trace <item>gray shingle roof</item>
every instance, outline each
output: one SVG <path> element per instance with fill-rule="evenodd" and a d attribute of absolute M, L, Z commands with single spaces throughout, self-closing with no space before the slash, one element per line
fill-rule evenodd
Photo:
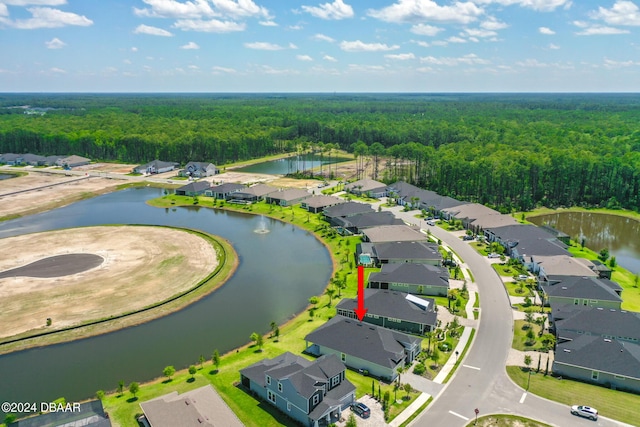
<path fill-rule="evenodd" d="M 571 275 L 576 276 L 595 276 L 599 275 L 592 270 L 580 259 L 565 255 L 545 256 L 547 255 L 532 255 L 531 259 L 538 264 L 542 266 L 547 276 L 554 275 L 563 275 L 567 276 Z"/>
<path fill-rule="evenodd" d="M 592 335 L 615 337 L 640 340 L 640 313 L 612 309 L 598 308 L 576 310 L 565 314 L 566 317 L 555 322 L 555 327 L 559 335 L 564 335 L 570 331 L 588 333 Z M 554 306 L 554 314 L 556 309 Z"/>
<path fill-rule="evenodd" d="M 406 284 L 424 285 L 439 286 L 448 288 L 449 284 L 449 274 L 446 268 L 426 264 L 410 263 L 401 263 L 399 264 L 384 264 L 380 272 L 376 273 L 372 273 L 369 277 L 369 282 L 408 283 Z"/>
<path fill-rule="evenodd" d="M 248 187 L 242 184 L 232 183 L 224 183 L 219 185 L 211 187 L 211 190 L 216 193 L 229 193 L 231 192 L 240 191 Z"/>
<path fill-rule="evenodd" d="M 385 242 L 373 244 L 373 250 L 377 258 L 382 259 L 404 259 L 427 260 L 441 260 L 442 256 L 438 249 L 438 245 L 425 242 Z"/>
<path fill-rule="evenodd" d="M 347 191 L 351 191 L 356 190 L 360 192 L 366 192 L 376 190 L 384 191 L 388 187 L 384 183 L 370 179 L 362 179 L 345 185 L 344 189 Z"/>
<path fill-rule="evenodd" d="M 372 289 L 364 289 L 365 306 L 368 310 L 367 314 L 389 317 L 427 325 L 435 325 L 437 318 L 437 314 L 434 310 L 435 302 L 432 298 L 425 298 L 425 303 L 428 307 L 421 306 L 407 299 L 407 293 L 386 290 Z M 357 306 L 357 298 L 352 299 L 344 298 L 336 307 L 337 309 L 353 311 Z"/>
<path fill-rule="evenodd" d="M 329 218 L 338 217 L 344 217 L 362 213 L 370 212 L 374 212 L 374 211 L 370 204 L 361 203 L 355 202 L 348 202 L 341 204 L 337 205 L 326 208 L 324 211 L 325 216 Z"/>
<path fill-rule="evenodd" d="M 424 241 L 428 240 L 427 236 L 419 231 L 412 228 L 406 225 L 382 225 L 384 226 L 379 226 L 368 228 L 362 231 L 363 235 L 365 235 L 368 240 L 375 243 L 382 242 L 416 241 Z"/>
<path fill-rule="evenodd" d="M 406 343 L 410 346 L 420 344 L 420 339 L 392 330 L 361 322 L 337 315 L 305 337 L 306 341 L 320 345 L 388 368 L 394 368 L 405 358 L 404 347 L 401 343 Z"/>
<path fill-rule="evenodd" d="M 485 227 L 485 231 L 491 232 L 500 240 L 512 248 L 516 248 L 520 255 L 569 255 L 569 252 L 566 250 L 567 246 L 548 231 L 539 227 L 527 224 L 518 224 L 489 228 Z"/>
<path fill-rule="evenodd" d="M 177 191 L 192 192 L 198 192 L 206 190 L 210 188 L 210 183 L 206 181 L 198 181 L 196 182 L 192 182 L 181 187 L 177 189 Z"/>
<path fill-rule="evenodd" d="M 151 167 L 155 167 L 156 169 L 160 169 L 171 166 L 176 167 L 178 163 L 174 162 L 170 162 L 162 161 L 156 159 L 146 164 L 140 165 L 135 168 L 136 169 L 140 170 L 144 169 L 145 170 Z"/>
<path fill-rule="evenodd" d="M 337 220 L 338 224 L 346 228 L 350 227 L 354 227 L 359 229 L 383 225 L 402 225 L 405 223 L 400 219 L 395 217 L 393 213 L 386 211 L 382 212 L 371 212 L 360 214 L 345 218 L 341 218 Z"/>
<path fill-rule="evenodd" d="M 612 301 L 621 302 L 622 300 L 616 291 L 622 289 L 617 283 L 607 279 L 601 279 L 596 277 L 578 276 L 561 276 L 551 275 L 548 282 L 542 282 L 542 286 L 545 292 L 550 296 L 572 298 L 585 298 L 606 301 Z"/>
<path fill-rule="evenodd" d="M 558 344 L 554 357 L 556 363 L 577 366 L 587 369 L 610 373 L 617 375 L 640 379 L 640 345 L 633 343 L 614 340 L 607 340 L 598 336 L 582 335 L 571 341 Z"/>
<path fill-rule="evenodd" d="M 277 188 L 266 184 L 258 184 L 247 188 L 243 190 L 238 191 L 238 193 L 246 194 L 258 197 L 264 196 L 272 192 L 277 191 Z"/>
<path fill-rule="evenodd" d="M 279 200 L 289 201 L 304 198 L 311 197 L 311 194 L 305 190 L 301 189 L 282 189 L 268 194 L 267 197 L 272 199 Z"/>
<path fill-rule="evenodd" d="M 325 383 L 346 369 L 343 363 L 334 355 L 324 355 L 312 362 L 300 356 L 295 355 L 289 352 L 286 352 L 272 359 L 264 359 L 240 371 L 241 375 L 245 376 L 255 383 L 263 387 L 266 385 L 265 380 L 265 375 L 269 375 L 274 381 L 289 381 L 298 393 L 308 399 L 318 390 L 318 382 Z"/>
<path fill-rule="evenodd" d="M 305 199 L 303 203 L 312 208 L 318 208 L 322 207 L 333 206 L 339 204 L 345 203 L 345 201 L 336 197 L 324 195 L 316 195 L 306 199 Z"/>

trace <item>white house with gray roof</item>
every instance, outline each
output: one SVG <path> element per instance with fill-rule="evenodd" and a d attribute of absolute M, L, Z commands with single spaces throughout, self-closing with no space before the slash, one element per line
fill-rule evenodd
<path fill-rule="evenodd" d="M 161 161 L 156 159 L 148 163 L 144 164 L 138 166 L 133 169 L 133 173 L 146 174 L 158 174 L 175 170 L 178 166 L 178 162 L 171 162 Z"/>
<path fill-rule="evenodd" d="M 442 265 L 443 257 L 439 250 L 437 244 L 428 242 L 390 242 L 374 243 L 365 242 L 361 243 L 356 246 L 356 254 L 359 260 L 361 254 L 371 258 L 371 262 L 365 264 L 371 264 L 379 266 L 385 264 L 398 264 L 411 263 L 428 264 L 438 266 Z"/>
<path fill-rule="evenodd" d="M 562 276 L 552 275 L 547 277 L 548 280 L 540 282 L 539 288 L 543 295 L 545 301 L 547 305 L 564 304 L 569 304 L 593 307 L 601 307 L 609 309 L 620 309 L 622 301 L 621 294 L 623 289 L 619 284 L 608 279 L 603 279 L 592 276 Z"/>
<path fill-rule="evenodd" d="M 186 176 L 195 178 L 199 178 L 216 175 L 220 173 L 220 170 L 213 164 L 209 162 L 193 162 L 193 161 L 186 164 L 184 169 L 179 172 L 179 176 Z"/>
<path fill-rule="evenodd" d="M 388 242 L 413 241 L 415 242 L 420 241 L 426 241 L 428 240 L 427 236 L 418 230 L 405 225 L 385 225 L 368 228 L 362 230 L 363 240 L 367 242 L 377 243 Z"/>
<path fill-rule="evenodd" d="M 302 357 L 286 352 L 272 359 L 264 359 L 249 366 L 240 371 L 241 384 L 263 400 L 276 407 L 283 413 L 305 426 L 318 427 L 337 422 L 340 418 L 341 412 L 355 400 L 355 386 L 347 380 L 345 374 L 346 368 L 336 355 L 321 356 L 316 361 L 310 361 Z"/>
<path fill-rule="evenodd" d="M 315 355 L 337 355 L 344 364 L 353 369 L 364 371 L 369 375 L 388 381 L 392 381 L 397 377 L 399 369 L 412 363 L 421 350 L 421 339 L 396 331 L 362 322 L 342 316 L 337 315 L 305 337 L 306 345 L 306 352 Z"/>
<path fill-rule="evenodd" d="M 385 197 L 387 194 L 387 185 L 381 182 L 370 179 L 363 179 L 344 185 L 344 191 L 358 195 L 365 195 L 369 197 L 376 198 Z"/>
<path fill-rule="evenodd" d="M 421 335 L 434 329 L 437 322 L 437 313 L 434 308 L 436 302 L 430 298 L 422 298 L 403 292 L 374 289 L 364 289 L 364 296 L 365 306 L 368 310 L 363 319 L 364 322 L 400 331 Z M 354 310 L 357 308 L 357 298 L 345 298 L 336 306 L 337 314 L 354 319 L 357 318 Z"/>
<path fill-rule="evenodd" d="M 495 227 L 484 227 L 484 234 L 489 242 L 498 242 L 506 249 L 506 253 L 512 258 L 517 259 L 524 262 L 526 255 L 539 255 L 548 256 L 563 255 L 570 256 L 565 243 L 561 241 L 554 235 L 545 229 L 533 225 L 518 224 Z"/>
<path fill-rule="evenodd" d="M 369 288 L 405 292 L 418 295 L 441 296 L 446 296 L 449 289 L 449 273 L 447 268 L 425 264 L 406 263 L 404 264 L 384 264 L 380 272 L 370 274 L 368 282 Z"/>
<path fill-rule="evenodd" d="M 302 200 L 301 207 L 312 213 L 318 213 L 323 211 L 323 209 L 340 204 L 345 203 L 345 201 L 336 197 L 325 195 L 315 195 L 306 199 Z"/>
<path fill-rule="evenodd" d="M 565 255 L 546 256 L 538 255 L 534 255 L 526 257 L 523 265 L 531 272 L 538 277 L 539 282 L 548 281 L 548 277 L 557 275 L 564 276 L 589 276 L 594 277 L 598 276 L 595 266 L 588 260 Z"/>

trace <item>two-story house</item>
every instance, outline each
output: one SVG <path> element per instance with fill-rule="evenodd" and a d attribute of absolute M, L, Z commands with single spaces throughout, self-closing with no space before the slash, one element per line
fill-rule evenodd
<path fill-rule="evenodd" d="M 276 407 L 282 412 L 305 426 L 314 427 L 326 426 L 339 420 L 341 411 L 348 407 L 355 399 L 355 386 L 345 378 L 345 365 L 334 355 L 323 356 L 314 361 L 310 361 L 302 357 L 288 352 L 272 359 L 264 359 L 240 371 L 242 385 L 258 396 Z"/>

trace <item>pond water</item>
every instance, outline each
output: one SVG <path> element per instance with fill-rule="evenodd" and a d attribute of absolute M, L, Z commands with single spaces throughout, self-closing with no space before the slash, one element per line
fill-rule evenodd
<path fill-rule="evenodd" d="M 318 167 L 322 164 L 322 166 L 352 160 L 354 159 L 340 157 L 336 158 L 325 155 L 321 157 L 317 155 L 309 155 L 305 156 L 293 156 L 286 158 L 258 163 L 251 165 L 234 169 L 235 171 L 251 173 L 258 173 L 284 175 Z"/>
<path fill-rule="evenodd" d="M 312 234 L 286 223 L 258 216 L 204 208 L 181 208 L 161 209 L 148 206 L 143 200 L 160 196 L 162 190 L 147 188 L 127 190 L 98 197 L 45 213 L 0 223 L 0 238 L 22 234 L 61 228 L 116 223 L 168 225 L 195 228 L 226 238 L 232 243 L 240 258 L 239 269 L 226 284 L 211 294 L 180 311 L 148 323 L 107 334 L 67 343 L 27 350 L 0 356 L 0 401 L 48 401 L 63 396 L 69 401 L 92 397 L 98 389 L 113 390 L 121 379 L 128 385 L 131 381 L 145 381 L 160 376 L 164 366 L 173 365 L 178 369 L 197 363 L 200 354 L 209 360 L 214 349 L 223 353 L 247 343 L 252 332 L 267 333 L 271 321 L 283 323 L 305 308 L 310 296 L 321 294 L 332 273 L 332 265 L 328 251 Z M 253 231 L 266 224 L 269 233 L 258 234 Z"/>
<path fill-rule="evenodd" d="M 10 174 L 6 174 L 0 173 L 0 181 L 3 180 L 12 178 L 16 177 L 16 175 Z"/>
<path fill-rule="evenodd" d="M 528 218 L 532 222 L 538 225 L 549 225 L 569 235 L 573 239 L 579 241 L 581 235 L 585 237 L 585 246 L 597 252 L 604 248 L 608 248 L 611 256 L 615 256 L 618 264 L 635 274 L 640 272 L 640 221 L 622 216 L 588 212 L 561 212 Z"/>

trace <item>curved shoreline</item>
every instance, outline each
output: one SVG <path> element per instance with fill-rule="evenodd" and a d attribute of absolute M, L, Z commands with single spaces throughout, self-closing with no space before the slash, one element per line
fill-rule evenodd
<path fill-rule="evenodd" d="M 104 318 L 91 320 L 78 325 L 74 325 L 60 329 L 33 334 L 26 336 L 15 336 L 0 342 L 0 355 L 22 350 L 77 340 L 103 334 L 138 325 L 174 313 L 207 296 L 224 285 L 235 272 L 239 264 L 239 259 L 235 250 L 226 239 L 197 230 L 185 228 L 136 224 L 131 224 L 136 226 L 169 228 L 196 234 L 209 242 L 214 248 L 218 256 L 218 263 L 215 269 L 192 287 L 169 298 L 136 310 Z"/>

